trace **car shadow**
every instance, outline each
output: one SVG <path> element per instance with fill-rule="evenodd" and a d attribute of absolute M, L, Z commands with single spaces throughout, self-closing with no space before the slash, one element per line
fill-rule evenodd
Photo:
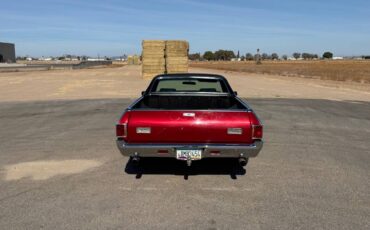
<path fill-rule="evenodd" d="M 129 159 L 125 167 L 125 172 L 128 174 L 132 174 L 136 175 L 136 179 L 140 179 L 143 175 L 148 174 L 161 174 L 176 175 L 183 176 L 186 181 L 189 176 L 204 175 L 230 175 L 231 179 L 237 179 L 238 175 L 246 175 L 246 169 L 239 164 L 237 159 L 220 158 L 218 159 L 213 158 L 211 159 L 203 159 L 200 161 L 193 161 L 190 167 L 187 166 L 185 161 L 180 161 L 175 159 L 169 158 L 142 158 L 138 164 Z"/>

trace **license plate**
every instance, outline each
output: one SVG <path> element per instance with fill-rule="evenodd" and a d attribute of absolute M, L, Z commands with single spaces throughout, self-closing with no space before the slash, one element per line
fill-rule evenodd
<path fill-rule="evenodd" d="M 180 160 L 187 160 L 189 156 L 191 160 L 200 160 L 202 157 L 202 151 L 200 150 L 178 150 L 176 151 L 177 155 L 177 159 Z"/>

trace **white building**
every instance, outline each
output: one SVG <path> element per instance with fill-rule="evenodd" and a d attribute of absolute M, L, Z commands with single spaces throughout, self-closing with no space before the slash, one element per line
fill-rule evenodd
<path fill-rule="evenodd" d="M 88 58 L 87 61 L 105 61 L 105 59 L 103 58 Z"/>

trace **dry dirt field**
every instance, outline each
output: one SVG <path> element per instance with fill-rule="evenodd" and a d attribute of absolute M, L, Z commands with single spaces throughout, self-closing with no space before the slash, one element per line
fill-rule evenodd
<path fill-rule="evenodd" d="M 258 157 L 251 159 L 246 167 L 240 167 L 235 160 L 221 159 L 205 159 L 195 162 L 188 168 L 185 163 L 174 159 L 143 159 L 139 168 L 120 154 L 115 143 L 115 124 L 122 112 L 148 86 L 149 81 L 140 79 L 140 65 L 112 68 L 28 72 L 0 73 L 0 229 L 231 229 L 369 229 L 370 223 L 370 141 L 370 84 L 365 84 L 271 75 L 192 68 L 190 72 L 210 72 L 225 75 L 234 89 L 256 111 L 264 124 L 264 146 Z"/>
<path fill-rule="evenodd" d="M 370 83 L 370 61 L 361 60 L 355 61 L 350 60 L 326 61 L 263 61 L 261 65 L 256 65 L 254 61 L 242 62 L 192 62 L 190 66 L 194 67 L 224 70 L 250 73 L 265 74 L 270 74 L 286 76 L 306 77 L 326 80 L 347 81 L 351 81 L 363 83 Z"/>
<path fill-rule="evenodd" d="M 141 91 L 146 89 L 150 80 L 143 80 L 140 75 L 140 66 L 127 66 L 121 67 L 113 66 L 116 68 L 99 68 L 93 69 L 71 70 L 40 71 L 24 72 L 0 73 L 0 101 L 23 101 L 77 99 L 118 98 L 135 98 L 139 96 Z M 308 78 L 290 77 L 277 75 L 248 73 L 200 68 L 191 68 L 190 72 L 216 73 L 226 76 L 235 90 L 237 90 L 241 97 L 250 98 L 286 98 L 309 99 L 350 100 L 359 101 L 370 101 L 370 84 L 363 84 L 352 82 L 331 81 Z"/>

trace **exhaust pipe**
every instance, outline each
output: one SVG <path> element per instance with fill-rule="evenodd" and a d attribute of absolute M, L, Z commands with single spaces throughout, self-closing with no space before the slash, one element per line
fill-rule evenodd
<path fill-rule="evenodd" d="M 243 167 L 247 165 L 248 161 L 248 159 L 246 158 L 239 158 L 239 161 L 238 159 L 240 166 L 242 166 Z"/>
<path fill-rule="evenodd" d="M 133 164 L 138 165 L 140 161 L 140 158 L 138 157 L 133 157 L 132 160 Z"/>
<path fill-rule="evenodd" d="M 133 156 L 131 159 L 133 164 L 138 165 L 140 161 L 140 160 L 139 156 Z"/>

